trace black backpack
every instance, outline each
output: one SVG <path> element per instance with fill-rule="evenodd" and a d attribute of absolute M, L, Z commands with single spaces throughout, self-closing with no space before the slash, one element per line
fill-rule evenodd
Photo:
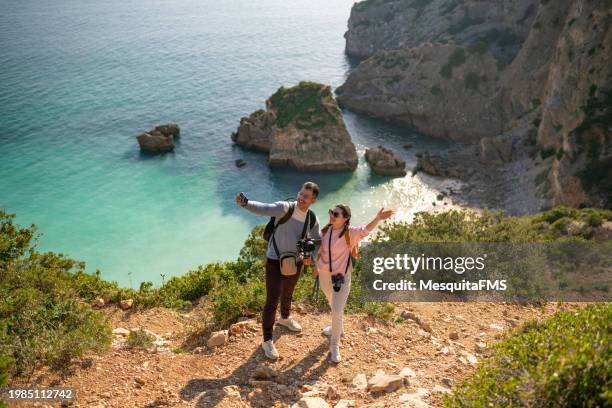
<path fill-rule="evenodd" d="M 276 217 L 271 217 L 264 229 L 263 237 L 267 242 L 271 239 L 275 231 L 278 226 L 285 223 L 291 218 L 295 208 L 297 202 L 289 202 L 290 206 L 286 214 L 276 222 Z M 309 229 L 313 228 L 316 221 L 316 217 L 313 212 L 309 208 L 308 212 L 310 213 L 309 220 Z"/>

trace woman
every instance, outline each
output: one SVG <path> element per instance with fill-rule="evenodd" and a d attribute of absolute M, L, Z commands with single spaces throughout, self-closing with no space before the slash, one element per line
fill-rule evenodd
<path fill-rule="evenodd" d="M 330 336 L 330 357 L 332 362 L 336 363 L 340 362 L 339 340 L 343 330 L 343 314 L 350 290 L 352 267 L 351 253 L 358 245 L 361 240 L 374 230 L 380 221 L 390 218 L 394 214 L 394 210 L 385 210 L 381 208 L 374 219 L 368 225 L 358 227 L 350 226 L 351 210 L 347 205 L 338 204 L 334 209 L 329 209 L 329 222 L 321 231 L 321 246 L 317 255 L 317 260 L 313 271 L 315 278 L 318 274 L 321 287 L 331 307 L 332 325 L 324 329 L 323 333 Z M 331 282 L 333 275 L 341 275 L 339 287 Z"/>

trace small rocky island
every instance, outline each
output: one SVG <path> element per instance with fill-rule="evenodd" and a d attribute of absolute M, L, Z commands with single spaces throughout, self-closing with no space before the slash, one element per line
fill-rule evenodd
<path fill-rule="evenodd" d="M 268 163 L 270 167 L 291 167 L 301 171 L 353 171 L 357 166 L 358 160 L 356 150 L 344 123 L 341 112 L 329 86 L 311 82 L 302 82 L 291 88 L 280 87 L 266 102 L 266 108 L 255 111 L 248 117 L 243 117 L 237 130 L 231 137 L 235 143 L 246 148 L 263 151 L 269 153 Z"/>
<path fill-rule="evenodd" d="M 175 147 L 175 139 L 180 135 L 180 129 L 178 125 L 173 123 L 163 125 L 159 125 L 152 129 L 137 136 L 137 139 L 141 150 L 151 152 L 157 153 L 173 151 Z"/>
<path fill-rule="evenodd" d="M 377 148 L 370 149 L 366 149 L 365 158 L 371 167 L 374 173 L 382 176 L 403 177 L 406 175 L 406 163 L 402 158 L 398 156 L 391 150 L 382 146 L 378 146 Z"/>

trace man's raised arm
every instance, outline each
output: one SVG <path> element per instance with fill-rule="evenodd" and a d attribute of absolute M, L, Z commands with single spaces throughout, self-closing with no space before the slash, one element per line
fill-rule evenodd
<path fill-rule="evenodd" d="M 289 207 L 289 203 L 285 201 L 279 201 L 272 203 L 264 203 L 248 199 L 243 193 L 239 193 L 236 197 L 236 203 L 241 206 L 253 213 L 259 215 L 263 216 L 276 217 L 281 217 L 288 211 Z"/>

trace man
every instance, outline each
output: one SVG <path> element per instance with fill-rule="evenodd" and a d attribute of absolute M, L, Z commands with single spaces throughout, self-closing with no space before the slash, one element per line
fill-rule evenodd
<path fill-rule="evenodd" d="M 302 265 L 310 265 L 315 257 L 320 245 L 320 229 L 318 220 L 309 207 L 316 202 L 319 191 L 318 185 L 313 182 L 305 182 L 300 190 L 295 203 L 280 201 L 269 204 L 250 200 L 241 192 L 236 197 L 236 203 L 253 213 L 264 216 L 275 217 L 275 228 L 268 242 L 266 258 L 266 302 L 262 312 L 263 349 L 266 356 L 271 359 L 277 359 L 279 355 L 272 338 L 277 306 L 280 298 L 281 312 L 281 318 L 278 323 L 295 332 L 301 331 L 301 326 L 290 315 L 290 311 L 293 292 L 300 276 Z M 297 253 L 296 244 L 305 235 L 315 239 L 317 243 L 311 257 L 297 262 L 297 272 L 292 275 L 284 275 L 281 271 L 281 255 L 290 252 Z M 291 217 L 282 223 L 278 223 L 291 211 Z"/>

